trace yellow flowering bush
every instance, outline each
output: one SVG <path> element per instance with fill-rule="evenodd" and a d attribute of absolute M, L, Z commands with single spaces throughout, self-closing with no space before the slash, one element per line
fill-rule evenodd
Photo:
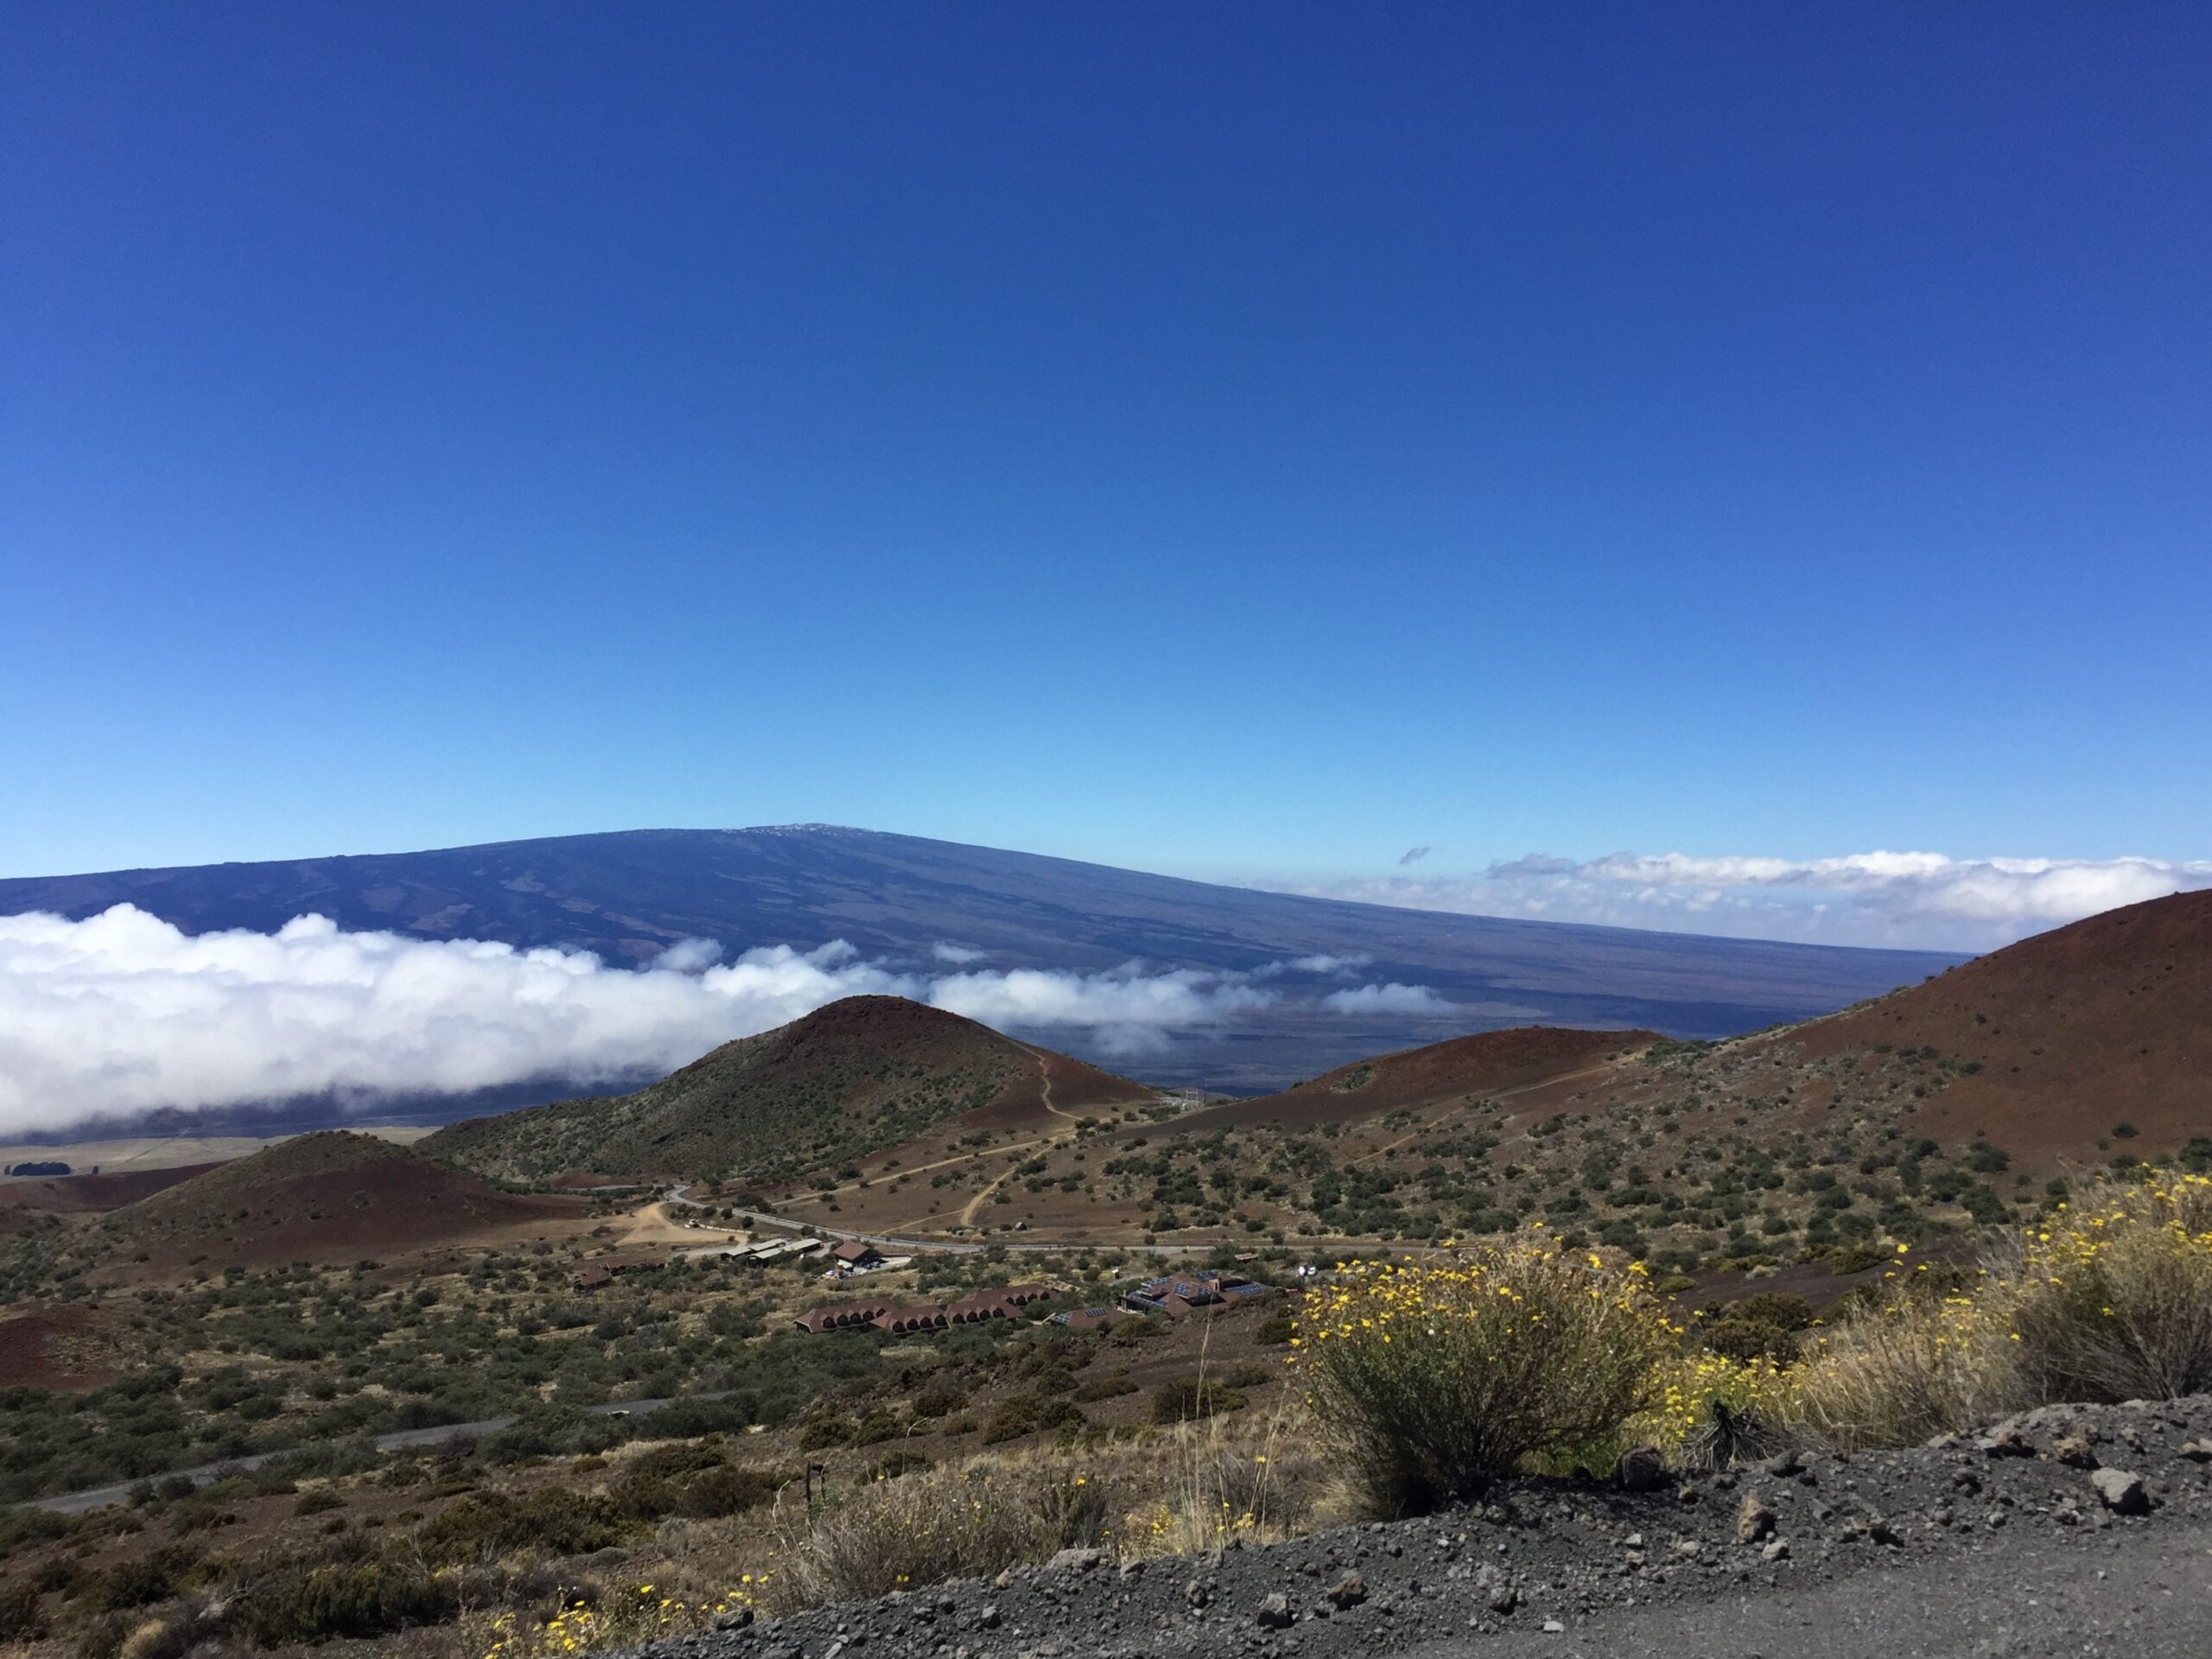
<path fill-rule="evenodd" d="M 690 1602 L 662 1592 L 651 1584 L 638 1586 L 634 1592 L 613 1596 L 599 1604 L 577 1599 L 545 1620 L 530 1619 L 511 1611 L 500 1613 L 491 1621 L 491 1640 L 484 1659 L 557 1659 L 628 1647 L 705 1628 L 719 1616 L 758 1606 L 770 1574 L 747 1574 L 715 1601 Z"/>
<path fill-rule="evenodd" d="M 1343 1450 L 1373 1504 L 1393 1512 L 1480 1491 L 1491 1478 L 1520 1467 L 1580 1459 L 1601 1465 L 1617 1452 L 1625 1424 L 1663 1402 L 1665 1371 L 1680 1359 L 1681 1333 L 1638 1266 L 1608 1266 L 1599 1255 L 1566 1250 L 1539 1234 L 1428 1265 L 1351 1264 L 1332 1286 L 1310 1294 L 1298 1320 L 1294 1354 L 1323 1431 Z"/>
<path fill-rule="evenodd" d="M 2004 1261 L 2024 1390 L 2037 1400 L 2114 1400 L 2173 1397 L 2212 1389 L 2212 1176 L 2154 1170 L 2138 1182 L 2107 1181 L 2084 1192 L 2078 1204 L 2061 1205 L 2048 1224 L 2029 1229 Z"/>
<path fill-rule="evenodd" d="M 1874 1304 L 1816 1336 L 1798 1373 L 1796 1389 L 1798 1419 L 1815 1437 L 1840 1450 L 1913 1443 L 2019 1408 L 2018 1374 L 2003 1287 L 1984 1275 L 1974 1294 L 1931 1286 L 1916 1270 L 1900 1274 Z"/>
<path fill-rule="evenodd" d="M 1799 1382 L 1800 1414 L 1807 1427 L 1837 1446 L 1895 1445 L 1967 1428 L 2028 1407 L 2064 1402 L 2170 1397 L 2212 1388 L 2212 1177 L 2153 1169 L 2139 1179 L 2100 1180 L 2043 1224 L 2015 1235 L 1961 1290 L 1928 1286 L 1923 1270 L 1901 1273 L 1878 1303 L 1822 1334 L 1809 1350 Z"/>
<path fill-rule="evenodd" d="M 1627 1425 L 1627 1438 L 1654 1444 L 1672 1456 L 1693 1436 L 1711 1428 L 1716 1403 L 1735 1415 L 1776 1427 L 1793 1421 L 1800 1414 L 1798 1370 L 1764 1356 L 1744 1360 L 1708 1351 L 1685 1350 L 1658 1364 L 1654 1379 L 1660 1393 L 1655 1403 Z"/>

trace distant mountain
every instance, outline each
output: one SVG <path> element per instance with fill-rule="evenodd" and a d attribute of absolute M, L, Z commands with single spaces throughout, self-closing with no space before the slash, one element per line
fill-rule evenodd
<path fill-rule="evenodd" d="M 1295 956 L 1364 959 L 1343 985 L 1393 982 L 1430 987 L 1449 1009 L 1323 1013 L 1310 996 L 1238 1014 L 1230 1025 L 1179 1035 L 1143 1068 L 1157 1079 L 1256 1093 L 1390 1047 L 1531 1021 L 1719 1037 L 1827 1012 L 1941 971 L 1956 957 L 1750 941 L 1413 911 L 1227 887 L 1060 859 L 829 826 L 804 825 L 734 830 L 639 830 L 431 851 L 0 880 L 0 914 L 41 909 L 80 918 L 126 900 L 193 932 L 239 927 L 268 931 L 310 910 L 351 928 L 592 949 L 614 963 L 640 963 L 683 937 L 713 938 L 734 950 L 780 943 L 809 949 L 838 938 L 902 968 L 931 968 L 939 942 L 982 954 L 979 966 L 1098 971 L 1138 958 L 1162 966 L 1248 971 Z M 1097 1058 L 1113 1058 L 1065 1028 L 1029 1033 Z"/>
<path fill-rule="evenodd" d="M 422 1153 L 493 1177 L 543 1183 L 582 1170 L 615 1179 L 695 1177 L 769 1182 L 809 1174 L 907 1141 L 954 1118 L 979 1131 L 1073 1115 L 1084 1108 L 1153 1099 L 1152 1091 L 1052 1052 L 1032 1048 L 960 1016 L 893 996 L 861 996 L 840 1000 L 779 1029 L 729 1043 L 648 1088 L 620 1097 L 569 1100 L 449 1126 L 420 1142 Z"/>

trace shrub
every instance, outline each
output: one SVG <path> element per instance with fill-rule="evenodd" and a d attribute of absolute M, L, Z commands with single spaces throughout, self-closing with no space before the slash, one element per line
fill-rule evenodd
<path fill-rule="evenodd" d="M 0 1642 L 29 1642 L 45 1634 L 45 1624 L 36 1587 L 27 1580 L 0 1584 Z"/>
<path fill-rule="evenodd" d="M 1801 1332 L 1813 1325 L 1816 1315 L 1810 1303 L 1802 1296 L 1786 1293 L 1760 1292 L 1741 1299 L 1726 1307 L 1725 1316 L 1771 1325 L 1788 1332 Z"/>
<path fill-rule="evenodd" d="M 1174 1380 L 1160 1386 L 1154 1395 L 1150 1414 L 1154 1424 L 1168 1425 L 1202 1420 L 1242 1407 L 1243 1398 L 1217 1380 L 1196 1376 Z"/>
<path fill-rule="evenodd" d="M 2161 1172 L 2138 1184 L 2111 1183 L 2086 1192 L 2079 1206 L 2062 1204 L 2047 1224 L 2028 1230 L 1999 1262 L 2012 1286 L 2012 1320 L 2024 1391 L 2037 1402 L 2177 1397 L 2212 1388 L 2212 1176 Z"/>
<path fill-rule="evenodd" d="M 1955 1290 L 1924 1267 L 1896 1281 L 1820 1340 L 1804 1372 L 1802 1403 L 1807 1426 L 1840 1447 L 1901 1444 L 1961 1429 L 2020 1408 L 2062 1402 L 2175 1396 L 2212 1387 L 2212 1177 L 2160 1171 L 2139 1182 L 2107 1179 L 2000 1249 L 1989 1267 Z"/>
<path fill-rule="evenodd" d="M 371 1562 L 287 1562 L 247 1583 L 236 1600 L 233 1618 L 238 1632 L 261 1646 L 319 1641 L 335 1637 L 365 1637 L 383 1635 L 415 1624 L 435 1623 L 451 1617 L 458 1605 L 458 1587 L 451 1575 L 434 1574 L 416 1563 Z"/>
<path fill-rule="evenodd" d="M 683 1489 L 678 1506 L 682 1513 L 697 1519 L 718 1518 L 744 1511 L 772 1501 L 780 1487 L 791 1478 L 788 1473 L 766 1470 L 724 1466 L 702 1471 Z"/>
<path fill-rule="evenodd" d="M 959 1578 L 992 1575 L 1013 1565 L 1045 1560 L 1062 1548 L 1097 1543 L 1104 1535 L 1109 1510 L 1103 1486 L 1059 1458 L 1033 1458 L 994 1465 L 942 1466 L 867 1484 L 826 1511 L 808 1529 L 803 1547 L 779 1551 L 791 1564 L 780 1580 L 779 1601 L 789 1607 L 869 1598 Z"/>
<path fill-rule="evenodd" d="M 494 1493 L 462 1496 L 420 1529 L 416 1541 L 425 1560 L 439 1564 L 461 1564 L 525 1550 L 563 1555 L 582 1554 L 625 1541 L 634 1529 L 632 1519 L 613 1498 L 550 1488 L 521 1498 Z"/>
<path fill-rule="evenodd" d="M 1477 1250 L 1450 1265 L 1399 1268 L 1357 1263 L 1332 1291 L 1308 1297 L 1298 1340 L 1308 1390 L 1325 1431 L 1343 1450 L 1374 1507 L 1389 1513 L 1419 1509 L 1482 1491 L 1492 1478 L 1529 1463 L 1604 1462 L 1630 1419 L 1661 1402 L 1662 1368 L 1679 1355 L 1679 1332 L 1638 1268 L 1607 1268 L 1596 1255 L 1569 1255 L 1541 1237 Z"/>
<path fill-rule="evenodd" d="M 1702 1326 L 1700 1334 L 1704 1345 L 1713 1355 L 1741 1363 L 1764 1358 L 1784 1366 L 1794 1363 L 1801 1356 L 1796 1334 L 1771 1321 L 1744 1318 L 1732 1312 L 1728 1316 Z"/>
<path fill-rule="evenodd" d="M 992 1414 L 984 1434 L 984 1444 L 996 1444 L 1067 1424 L 1079 1424 L 1084 1421 L 1081 1412 L 1067 1400 L 1033 1391 L 1013 1394 L 1001 1401 Z"/>
<path fill-rule="evenodd" d="M 1838 1450 L 1915 1443 L 2007 1412 L 2026 1402 L 2020 1397 L 2007 1320 L 1994 1295 L 1947 1293 L 1916 1279 L 1905 1279 L 1873 1298 L 1818 1342 L 1800 1378 L 1799 1409 L 1805 1427 Z"/>

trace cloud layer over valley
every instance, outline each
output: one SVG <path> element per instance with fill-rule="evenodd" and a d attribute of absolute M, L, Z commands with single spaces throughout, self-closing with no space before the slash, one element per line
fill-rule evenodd
<path fill-rule="evenodd" d="M 2212 885 L 2212 862 L 2156 860 L 1955 859 L 1940 854 L 1876 852 L 1810 860 L 1620 853 L 1584 862 L 1538 855 L 1491 865 L 1471 877 L 1378 877 L 1294 889 L 1319 896 L 1464 913 L 1843 944 L 1981 951 L 2111 908 Z"/>
<path fill-rule="evenodd" d="M 770 1029 L 844 995 L 903 995 L 1002 1028 L 1081 1031 L 1096 1053 L 1131 1055 L 1158 1048 L 1167 1033 L 1213 1024 L 1285 1000 L 1294 976 L 1341 977 L 1366 964 L 1358 959 L 1312 958 L 1267 964 L 1251 974 L 1127 966 L 1103 973 L 977 969 L 978 952 L 939 945 L 928 972 L 866 960 L 842 940 L 804 952 L 783 944 L 727 956 L 715 940 L 683 940 L 644 970 L 611 969 L 592 953 L 342 930 L 322 916 L 301 916 L 272 934 L 236 930 L 192 936 L 128 904 L 78 922 L 37 912 L 0 918 L 0 1134 L 36 1131 L 163 1108 L 200 1109 L 314 1096 L 361 1099 L 468 1091 L 546 1078 L 585 1086 L 662 1073 L 730 1039 Z M 1421 988 L 1392 985 L 1350 993 L 1397 999 L 1418 992 L 1427 1013 L 1452 1007 Z M 1318 1005 L 1338 1009 L 1339 991 Z"/>

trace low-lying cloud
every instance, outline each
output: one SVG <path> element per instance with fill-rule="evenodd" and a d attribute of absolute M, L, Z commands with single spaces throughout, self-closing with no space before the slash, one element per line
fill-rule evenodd
<path fill-rule="evenodd" d="M 1242 974 L 1128 965 L 1091 974 L 1029 969 L 916 973 L 864 959 L 843 940 L 806 951 L 779 944 L 728 955 L 715 940 L 683 939 L 643 969 L 613 969 L 589 952 L 342 930 L 322 916 L 301 916 L 271 935 L 237 930 L 193 936 L 127 904 L 81 921 L 37 913 L 0 918 L 0 1135 L 162 1109 L 205 1109 L 315 1096 L 367 1102 L 389 1096 L 458 1093 L 544 1079 L 585 1087 L 663 1073 L 720 1043 L 786 1023 L 841 996 L 897 994 L 1015 1030 L 1081 1032 L 1094 1052 L 1129 1055 L 1160 1046 L 1168 1033 L 1253 1013 L 1284 997 L 1261 982 L 1283 971 L 1337 975 L 1365 964 L 1352 958 L 1312 957 Z M 954 947 L 932 953 L 950 966 L 980 959 L 981 953 Z"/>
<path fill-rule="evenodd" d="M 2158 860 L 1957 859 L 1939 854 L 1876 852 L 1808 860 L 1743 855 L 1705 856 L 1619 853 L 1584 862 L 1540 855 L 1494 864 L 1472 876 L 1357 880 L 1303 889 L 1323 896 L 1459 912 L 1811 942 L 1980 951 L 2106 910 L 2183 891 L 2212 887 L 2212 862 Z"/>
<path fill-rule="evenodd" d="M 1332 993 L 1322 998 L 1322 1007 L 1334 1013 L 1346 1014 L 1436 1014 L 1452 1011 L 1453 1005 L 1425 986 L 1391 982 L 1384 983 L 1371 983 Z"/>

